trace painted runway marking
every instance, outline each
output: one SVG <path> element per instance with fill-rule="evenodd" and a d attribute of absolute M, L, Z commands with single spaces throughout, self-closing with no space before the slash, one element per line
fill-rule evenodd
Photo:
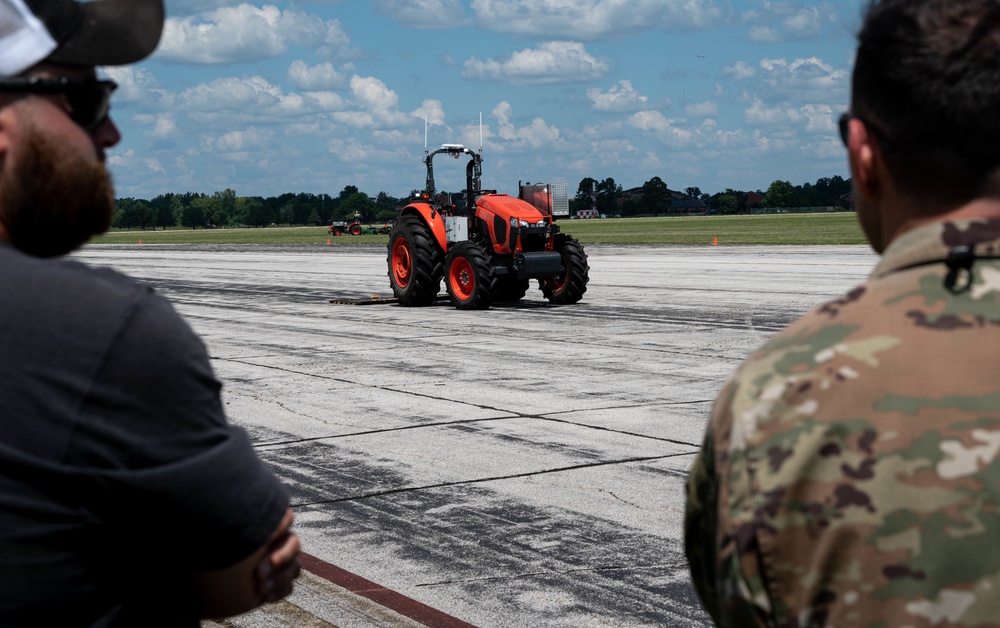
<path fill-rule="evenodd" d="M 368 580 L 306 553 L 301 553 L 300 560 L 302 567 L 311 573 L 347 590 L 368 599 L 401 615 L 428 627 L 437 628 L 475 628 L 475 626 Z"/>

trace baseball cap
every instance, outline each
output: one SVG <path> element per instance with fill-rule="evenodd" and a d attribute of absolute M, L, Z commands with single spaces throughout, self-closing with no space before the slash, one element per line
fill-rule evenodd
<path fill-rule="evenodd" d="M 0 76 L 16 75 L 42 61 L 58 64 L 82 66 L 108 66 L 134 63 L 151 54 L 158 44 L 163 29 L 164 13 L 163 0 L 94 0 L 83 2 L 72 0 L 0 0 Z"/>

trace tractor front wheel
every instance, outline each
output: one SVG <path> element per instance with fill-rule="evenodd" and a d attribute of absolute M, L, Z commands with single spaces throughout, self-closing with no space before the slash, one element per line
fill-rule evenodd
<path fill-rule="evenodd" d="M 447 291 L 452 305 L 459 309 L 489 309 L 495 281 L 495 272 L 485 251 L 478 245 L 470 241 L 463 241 L 453 245 L 447 255 L 445 264 Z"/>
<path fill-rule="evenodd" d="M 404 215 L 393 229 L 389 237 L 387 263 L 391 287 L 394 295 L 402 306 L 429 306 L 436 299 L 443 272 L 443 254 L 433 239 L 429 227 L 420 217 L 413 215 Z"/>
<path fill-rule="evenodd" d="M 555 235 L 554 249 L 560 253 L 562 257 L 563 273 L 556 279 L 540 280 L 540 288 L 545 298 L 552 303 L 562 305 L 573 304 L 581 300 L 586 291 L 589 280 L 589 267 L 586 254 L 583 248 L 576 239 L 564 234 Z"/>

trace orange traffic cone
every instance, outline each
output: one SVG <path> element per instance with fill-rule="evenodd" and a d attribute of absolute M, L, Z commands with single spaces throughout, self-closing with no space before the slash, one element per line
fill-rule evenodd
<path fill-rule="evenodd" d="M 331 244 L 331 240 L 329 237 L 326 244 L 329 245 Z"/>
<path fill-rule="evenodd" d="M 140 239 L 138 242 L 139 246 L 140 245 L 142 244 L 142 240 Z"/>
<path fill-rule="evenodd" d="M 713 241 L 712 244 L 713 246 L 718 245 L 718 242 L 717 237 L 713 237 Z"/>

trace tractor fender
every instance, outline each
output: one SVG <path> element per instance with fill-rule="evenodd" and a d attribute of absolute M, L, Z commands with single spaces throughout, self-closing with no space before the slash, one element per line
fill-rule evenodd
<path fill-rule="evenodd" d="M 434 239 L 442 251 L 448 251 L 446 228 L 443 215 L 438 211 L 431 207 L 428 203 L 419 202 L 408 205 L 402 210 L 401 215 L 406 215 L 411 214 L 420 216 L 430 229 Z"/>

